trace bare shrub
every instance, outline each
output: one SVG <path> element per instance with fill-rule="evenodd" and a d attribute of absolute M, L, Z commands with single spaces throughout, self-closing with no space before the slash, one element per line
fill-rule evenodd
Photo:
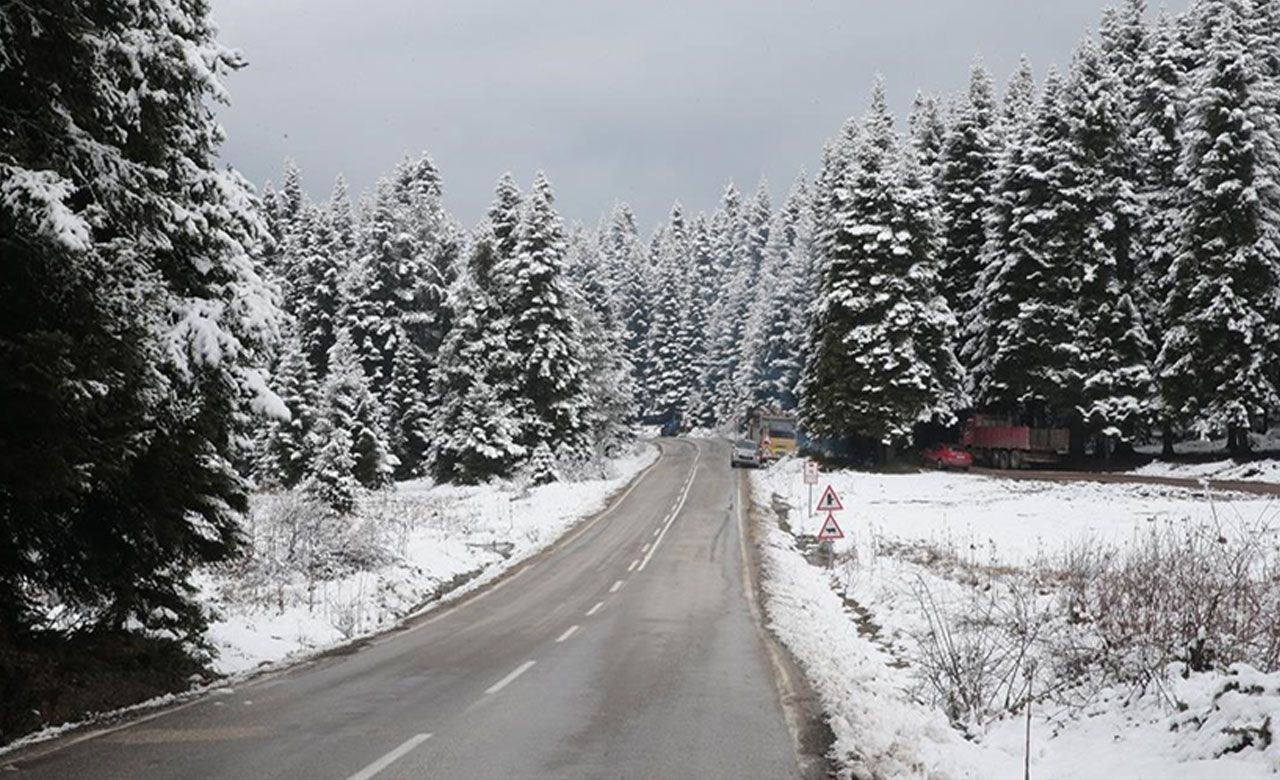
<path fill-rule="evenodd" d="M 1104 545 L 1092 540 L 1071 546 L 1055 559 L 1040 559 L 1026 571 L 969 564 L 948 553 L 911 547 L 897 552 L 965 587 L 962 603 L 942 603 L 922 578 L 916 582 L 915 596 L 928 627 L 917 636 L 916 668 L 924 689 L 956 725 L 967 728 L 1022 707 L 1030 693 L 1071 706 L 1088 699 L 1091 688 L 1119 684 L 1141 693 L 1153 688 L 1163 695 L 1169 670 L 1222 672 L 1242 663 L 1266 673 L 1280 670 L 1280 536 L 1270 519 L 1223 521 L 1216 516 L 1205 524 L 1179 521 L 1154 522 L 1126 545 Z"/>
<path fill-rule="evenodd" d="M 1268 672 L 1280 668 L 1280 560 L 1276 529 L 1268 517 L 1247 521 L 1224 522 L 1216 517 L 1208 523 L 1158 522 L 1125 547 L 1076 549 L 1068 552 L 1060 568 L 1067 611 L 1073 621 L 1089 625 L 1100 641 L 1097 661 L 1112 679 L 1144 685 L 1172 663 L 1181 662 L 1188 671 L 1224 670 L 1238 661 Z"/>
<path fill-rule="evenodd" d="M 440 528 L 446 530 L 466 529 L 466 523 L 461 520 L 451 520 L 449 514 L 444 512 L 442 503 L 437 500 L 426 500 L 422 495 L 406 494 L 393 490 L 383 490 L 370 493 L 359 502 L 355 513 L 362 521 L 363 527 L 377 536 L 379 545 L 403 557 L 408 553 L 408 544 L 414 533 L 425 528 Z"/>
<path fill-rule="evenodd" d="M 1052 643 L 1050 639 L 1053 621 L 1053 606 L 1037 594 L 1027 581 L 1019 578 L 988 582 L 988 588 L 970 591 L 962 608 L 941 604 L 921 577 L 913 590 L 928 627 L 916 637 L 918 650 L 915 666 L 926 691 L 956 726 L 972 731 L 977 726 L 1003 714 L 1023 707 L 1033 691 L 1052 690 L 1052 681 L 1036 681 L 1035 676 L 1050 667 L 1042 661 Z"/>
<path fill-rule="evenodd" d="M 344 638 L 349 639 L 364 630 L 368 622 L 367 608 L 364 590 L 365 585 L 364 578 L 359 577 L 355 589 L 349 593 L 343 593 L 341 589 L 334 595 L 325 594 L 325 611 L 331 624 Z"/>
<path fill-rule="evenodd" d="M 316 586 L 357 572 L 376 569 L 394 560 L 378 524 L 358 515 L 341 515 L 303 490 L 257 496 L 246 528 L 249 543 L 247 554 L 231 565 L 238 600 L 273 606 L 280 611 L 303 598 L 311 609 L 316 606 Z"/>

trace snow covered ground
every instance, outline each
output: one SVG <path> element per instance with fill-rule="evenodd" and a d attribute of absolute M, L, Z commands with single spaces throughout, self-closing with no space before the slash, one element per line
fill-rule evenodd
<path fill-rule="evenodd" d="M 604 476 L 529 488 L 507 480 L 474 487 L 437 485 L 425 480 L 405 482 L 362 499 L 354 522 L 308 527 L 307 507 L 292 504 L 288 496 L 259 496 L 248 530 L 253 538 L 254 556 L 233 568 L 202 572 L 197 579 L 202 599 L 214 616 L 208 636 L 216 651 L 215 668 L 226 675 L 320 651 L 390 627 L 413 612 L 476 588 L 550 545 L 575 523 L 603 508 L 608 498 L 657 459 L 657 448 L 647 444 L 607 464 Z M 301 550 L 291 547 L 303 538 L 328 540 L 322 550 Z"/>
<path fill-rule="evenodd" d="M 804 666 L 827 709 L 845 771 L 872 777 L 986 778 L 1023 776 L 1027 722 L 1022 702 L 1029 680 L 1033 690 L 1030 761 L 1032 778 L 1273 778 L 1280 764 L 1280 673 L 1262 674 L 1240 664 L 1225 671 L 1179 674 L 1173 664 L 1143 687 L 1088 670 L 1066 674 L 1067 661 L 1086 644 L 1091 622 L 1069 620 L 1060 597 L 1067 586 L 1057 578 L 1073 554 L 1131 549 L 1158 529 L 1239 528 L 1271 535 L 1259 541 L 1273 568 L 1280 545 L 1280 505 L 1269 499 L 1172 488 L 1113 484 L 1027 482 L 938 473 L 891 475 L 844 472 L 821 475 L 819 490 L 830 482 L 847 508 L 837 515 L 847 538 L 834 544 L 830 568 L 811 542 L 821 518 L 804 518 L 807 496 L 799 460 L 787 460 L 752 476 L 755 502 L 763 508 L 785 506 L 790 533 L 770 522 L 764 547 L 766 605 L 772 626 Z M 1012 621 L 1024 628 L 1025 644 L 1011 647 L 1008 632 L 973 630 L 972 626 L 1006 626 Z M 988 717 L 958 718 L 954 715 L 976 700 Z"/>
<path fill-rule="evenodd" d="M 1154 456 L 1158 459 L 1131 472 L 1139 476 L 1170 477 L 1188 479 L 1206 479 L 1225 481 L 1280 483 L 1280 428 L 1273 428 L 1264 434 L 1250 433 L 1250 440 L 1255 457 L 1242 461 L 1221 457 L 1210 461 L 1198 462 L 1164 461 L 1159 459 L 1162 447 L 1159 442 L 1135 448 L 1141 453 Z M 1205 456 L 1220 455 L 1225 451 L 1225 440 L 1206 440 L 1179 442 L 1175 447 L 1179 455 Z"/>
<path fill-rule="evenodd" d="M 1223 459 L 1201 463 L 1186 463 L 1155 461 L 1132 471 L 1134 475 L 1199 479 L 1203 478 L 1221 481 L 1240 481 L 1280 483 L 1280 460 L 1272 459 L 1265 459 L 1240 462 L 1230 459 Z"/>
<path fill-rule="evenodd" d="M 1179 442 L 1175 446 L 1178 454 L 1209 454 L 1226 452 L 1226 439 L 1199 439 Z M 1280 454 L 1280 427 L 1274 427 L 1263 433 L 1249 433 L 1252 450 L 1256 453 Z M 1138 445 L 1135 449 L 1142 454 L 1159 455 L 1162 450 L 1162 444 L 1159 440 L 1146 444 Z"/>

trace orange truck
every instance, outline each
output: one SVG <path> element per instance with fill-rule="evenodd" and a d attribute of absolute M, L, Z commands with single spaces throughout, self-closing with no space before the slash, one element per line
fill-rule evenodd
<path fill-rule="evenodd" d="M 757 409 L 752 411 L 748 418 L 747 437 L 760 445 L 762 456 L 769 460 L 777 459 L 796 452 L 797 446 L 798 420 L 794 413 L 763 409 Z"/>

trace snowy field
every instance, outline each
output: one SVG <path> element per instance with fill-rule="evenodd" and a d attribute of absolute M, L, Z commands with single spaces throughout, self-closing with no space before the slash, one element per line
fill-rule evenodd
<path fill-rule="evenodd" d="M 289 496 L 258 496 L 247 529 L 253 538 L 253 555 L 233 568 L 205 571 L 196 578 L 202 601 L 214 616 L 208 636 L 217 654 L 214 664 L 219 673 L 231 674 L 313 653 L 386 629 L 414 612 L 474 589 L 551 544 L 578 521 L 605 507 L 607 499 L 657 459 L 657 449 L 647 444 L 605 465 L 603 474 L 528 489 L 516 481 L 499 481 L 476 487 L 439 486 L 424 480 L 405 482 L 363 498 L 355 514 L 356 520 L 317 521 L 308 513 L 312 508 Z M 300 548 L 309 539 L 311 549 Z"/>
<path fill-rule="evenodd" d="M 832 483 L 847 509 L 837 514 L 846 534 L 828 559 L 812 546 L 821 518 L 804 518 L 807 496 L 798 460 L 753 474 L 754 498 L 760 507 L 785 507 L 790 533 L 770 522 L 764 553 L 769 620 L 805 668 L 827 708 L 845 769 L 864 776 L 960 778 L 1021 777 L 1026 756 L 1026 698 L 1032 699 L 1030 764 L 1032 778 L 1271 778 L 1280 766 L 1280 673 L 1262 674 L 1227 657 L 1211 671 L 1194 671 L 1191 663 L 1217 645 L 1275 659 L 1275 612 L 1280 570 L 1280 504 L 1273 499 L 1150 486 L 1016 481 L 945 473 L 883 475 L 849 472 L 823 474 L 818 489 Z M 1261 588 L 1244 594 L 1266 608 L 1215 619 L 1235 632 L 1203 631 L 1187 656 L 1163 656 L 1140 635 L 1116 644 L 1117 614 L 1160 620 L 1161 591 L 1189 587 L 1179 562 L 1194 559 L 1235 572 Z M 1146 584 L 1152 591 L 1134 599 L 1135 583 Z M 1131 635 L 1146 628 L 1135 622 L 1123 629 Z M 1168 557 L 1151 565 L 1150 549 Z M 1221 586 L 1222 576 L 1203 587 Z"/>
<path fill-rule="evenodd" d="M 1258 457 L 1241 462 L 1228 458 L 1193 463 L 1156 460 L 1131 472 L 1139 476 L 1170 477 L 1189 479 L 1207 479 L 1219 481 L 1232 481 L 1280 483 L 1280 427 L 1269 429 L 1265 434 L 1250 433 L 1250 440 L 1253 451 Z M 1203 456 L 1224 453 L 1226 440 L 1196 440 L 1178 443 L 1175 448 L 1180 455 L 1198 455 Z M 1136 447 L 1140 453 L 1159 457 L 1161 450 L 1159 442 Z"/>
<path fill-rule="evenodd" d="M 1209 479 L 1219 481 L 1234 481 L 1280 483 L 1280 460 L 1266 459 L 1240 462 L 1230 459 L 1224 459 L 1201 463 L 1184 463 L 1155 461 L 1132 471 L 1134 475 L 1147 476 L 1170 477 L 1192 479 Z"/>

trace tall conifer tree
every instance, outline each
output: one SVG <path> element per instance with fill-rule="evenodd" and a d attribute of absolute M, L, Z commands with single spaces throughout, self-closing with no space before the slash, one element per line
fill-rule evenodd
<path fill-rule="evenodd" d="M 1231 451 L 1247 450 L 1250 418 L 1280 405 L 1275 367 L 1280 364 L 1280 331 L 1274 314 L 1280 307 L 1280 174 L 1272 89 L 1275 84 L 1250 32 L 1252 1 L 1201 3 L 1199 39 L 1208 42 L 1205 60 L 1195 75 L 1184 140 L 1182 175 L 1189 185 L 1184 203 L 1182 240 L 1170 272 L 1171 286 L 1162 311 L 1166 327 L 1158 367 L 1166 412 L 1201 432 L 1226 431 Z"/>
<path fill-rule="evenodd" d="M 900 151 L 881 83 L 876 86 L 852 165 L 835 198 L 837 229 L 826 261 L 811 339 L 813 344 L 802 384 L 802 416 L 811 433 L 833 437 L 855 435 L 888 445 L 907 442 L 915 423 L 937 414 L 947 415 L 963 401 L 960 370 L 950 342 L 954 319 L 937 288 L 931 208 L 913 153 Z"/>
<path fill-rule="evenodd" d="M 554 207 L 554 194 L 544 174 L 538 172 L 515 233 L 516 238 L 513 255 L 499 258 L 494 266 L 495 294 L 511 322 L 508 348 L 521 357 L 521 369 L 515 389 L 520 401 L 528 406 L 520 441 L 531 451 L 540 443 L 548 443 L 558 454 L 581 455 L 588 449 L 586 396 L 584 390 L 584 369 L 578 325 L 569 309 L 565 275 L 565 238 L 561 220 Z"/>
<path fill-rule="evenodd" d="M 993 189 L 998 146 L 995 96 L 991 76 L 979 61 L 972 66 L 969 88 L 951 121 L 942 155 L 938 186 L 941 226 L 941 278 L 943 290 L 952 309 L 966 317 L 978 311 L 981 294 L 978 288 L 982 251 L 985 240 L 985 222 Z M 971 349 L 962 338 L 958 351 L 966 356 Z"/>
<path fill-rule="evenodd" d="M 257 412 L 288 413 L 267 389 L 262 370 L 276 326 L 275 299 L 260 275 L 255 253 L 268 237 L 247 183 L 216 161 L 222 135 L 211 104 L 226 97 L 221 78 L 242 64 L 234 53 L 217 42 L 207 2 L 69 2 L 5 4 L 0 11 L 0 294 L 6 304 L 0 318 L 0 441 L 0 635 L 15 636 L 45 619 L 35 594 L 51 594 L 108 630 L 133 625 L 186 632 L 202 622 L 185 580 L 195 565 L 224 559 L 236 550 L 247 487 L 233 465 L 243 457 L 244 425 Z"/>

